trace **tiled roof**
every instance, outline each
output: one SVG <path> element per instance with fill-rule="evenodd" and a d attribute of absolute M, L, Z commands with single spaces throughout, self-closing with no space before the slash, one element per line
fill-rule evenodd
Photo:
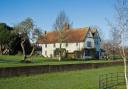
<path fill-rule="evenodd" d="M 65 42 L 71 43 L 82 42 L 83 42 L 87 33 L 89 28 L 85 27 L 87 28 L 85 28 L 71 29 L 66 32 Z M 54 32 L 48 32 L 44 35 L 43 35 L 39 38 L 37 43 L 43 44 L 48 43 L 46 44 L 55 43 L 59 43 L 59 34 L 57 32 L 53 31 Z"/>

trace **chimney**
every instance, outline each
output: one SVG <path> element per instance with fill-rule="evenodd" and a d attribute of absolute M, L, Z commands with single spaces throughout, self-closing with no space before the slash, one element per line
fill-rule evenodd
<path fill-rule="evenodd" d="M 47 31 L 45 31 L 45 36 L 47 33 Z"/>
<path fill-rule="evenodd" d="M 89 27 L 88 30 L 91 31 L 91 27 Z"/>
<path fill-rule="evenodd" d="M 47 31 L 45 30 L 44 34 L 45 40 L 45 44 L 47 44 Z"/>
<path fill-rule="evenodd" d="M 69 30 L 70 29 L 70 25 L 67 23 L 65 23 L 64 28 L 64 30 Z"/>

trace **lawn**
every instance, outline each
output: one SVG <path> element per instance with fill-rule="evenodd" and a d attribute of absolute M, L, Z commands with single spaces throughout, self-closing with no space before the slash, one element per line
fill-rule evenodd
<path fill-rule="evenodd" d="M 108 62 L 112 62 L 109 60 L 110 61 L 106 60 L 108 61 L 104 60 L 94 60 L 84 61 L 72 60 L 68 61 L 66 60 L 60 61 L 53 59 L 44 58 L 40 56 L 33 56 L 31 60 L 33 62 L 31 63 L 26 63 L 28 64 L 19 62 L 22 60 L 22 56 L 17 55 L 15 56 L 1 55 L 0 56 L 0 67 L 10 67 L 25 66 L 30 66 L 34 65 L 32 66 L 37 65 L 53 65 L 68 64 L 73 64 L 88 63 L 99 63 Z"/>
<path fill-rule="evenodd" d="M 123 72 L 123 67 L 121 66 L 116 66 L 114 67 L 109 67 L 96 69 L 84 70 L 75 71 L 65 72 L 54 73 L 44 74 L 35 75 L 27 76 L 23 76 L 7 78 L 0 78 L 0 89 L 98 89 L 98 85 L 99 75 L 109 73 Z"/>

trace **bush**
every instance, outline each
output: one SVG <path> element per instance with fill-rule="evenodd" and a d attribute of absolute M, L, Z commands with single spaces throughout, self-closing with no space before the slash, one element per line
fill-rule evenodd
<path fill-rule="evenodd" d="M 56 57 L 60 54 L 58 53 L 61 53 L 61 57 L 64 58 L 66 57 L 66 49 L 65 48 L 61 48 L 60 50 L 60 48 L 56 48 L 54 51 L 54 57 Z"/>

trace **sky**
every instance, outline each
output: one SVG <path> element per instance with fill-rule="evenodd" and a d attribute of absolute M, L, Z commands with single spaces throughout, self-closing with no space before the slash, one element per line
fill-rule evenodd
<path fill-rule="evenodd" d="M 65 11 L 65 12 L 69 19 L 73 24 L 72 27 L 75 28 L 80 28 L 92 26 L 96 26 L 101 29 L 104 39 L 108 39 L 109 37 L 109 32 L 110 28 L 106 20 L 106 18 L 110 20 L 111 21 L 113 21 L 114 15 L 114 7 L 116 0 L 0 0 L 0 22 L 2 22 L 6 23 L 11 26 L 13 26 L 18 23 L 22 21 L 28 17 L 31 17 L 34 21 L 34 23 L 44 31 L 49 31 L 53 30 L 53 26 L 54 22 L 60 11 Z"/>

